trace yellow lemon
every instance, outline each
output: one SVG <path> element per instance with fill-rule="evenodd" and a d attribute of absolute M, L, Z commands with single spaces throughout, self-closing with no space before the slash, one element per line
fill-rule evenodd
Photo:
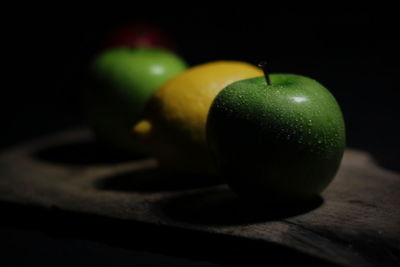
<path fill-rule="evenodd" d="M 161 167 L 167 170 L 211 175 L 215 173 L 214 167 L 210 157 L 206 142 L 206 120 L 212 102 L 218 93 L 228 85 L 236 81 L 264 75 L 260 69 L 248 63 L 235 61 L 217 61 L 196 66 L 191 68 L 169 80 L 157 89 L 148 103 L 143 119 L 133 126 L 133 132 L 136 137 L 141 139 L 148 148 L 150 153 L 156 157 Z"/>

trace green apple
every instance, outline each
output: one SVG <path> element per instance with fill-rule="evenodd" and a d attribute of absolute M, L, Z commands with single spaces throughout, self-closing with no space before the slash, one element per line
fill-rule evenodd
<path fill-rule="evenodd" d="M 95 134 L 102 142 L 120 150 L 136 152 L 141 150 L 140 144 L 132 137 L 130 129 L 140 118 L 145 105 L 155 90 L 162 84 L 171 78 L 187 69 L 186 63 L 179 57 L 171 52 L 155 48 L 118 48 L 102 52 L 92 63 L 90 67 L 90 84 L 85 92 L 84 103 L 84 107 L 87 119 Z"/>
<path fill-rule="evenodd" d="M 241 196 L 252 199 L 263 200 L 279 199 L 284 200 L 300 200 L 309 199 L 319 195 L 333 179 L 339 167 L 345 148 L 345 126 L 341 110 L 335 99 L 330 92 L 315 80 L 303 76 L 288 74 L 273 74 L 269 76 L 253 78 L 236 82 L 228 86 L 217 95 L 210 109 L 207 124 L 207 141 L 218 166 L 231 188 Z"/>

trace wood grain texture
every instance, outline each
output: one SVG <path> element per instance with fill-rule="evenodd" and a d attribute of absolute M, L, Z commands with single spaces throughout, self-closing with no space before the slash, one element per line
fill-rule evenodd
<path fill-rule="evenodd" d="M 14 203 L 34 205 L 45 207 L 56 207 L 65 211 L 80 212 L 156 225 L 186 229 L 280 245 L 344 266 L 376 266 L 380 265 L 395 266 L 400 265 L 400 178 L 399 174 L 385 170 L 376 165 L 369 155 L 363 152 L 347 149 L 340 170 L 332 183 L 319 199 L 293 207 L 286 207 L 276 203 L 255 207 L 238 200 L 225 185 L 207 185 L 201 177 L 167 175 L 158 171 L 156 162 L 152 159 L 141 159 L 129 160 L 108 155 L 94 146 L 89 130 L 80 129 L 49 136 L 22 144 L 3 151 L 0 155 L 0 200 Z"/>

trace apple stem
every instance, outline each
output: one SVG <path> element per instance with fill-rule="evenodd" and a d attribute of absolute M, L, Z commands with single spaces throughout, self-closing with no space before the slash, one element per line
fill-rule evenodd
<path fill-rule="evenodd" d="M 265 78 L 267 85 L 271 85 L 272 84 L 268 73 L 266 68 L 267 62 L 265 61 L 263 61 L 258 64 L 258 65 L 262 70 L 264 73 Z"/>

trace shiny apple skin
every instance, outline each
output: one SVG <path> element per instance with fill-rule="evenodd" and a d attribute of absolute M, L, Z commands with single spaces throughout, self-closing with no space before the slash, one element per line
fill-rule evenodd
<path fill-rule="evenodd" d="M 284 200 L 292 200 L 309 199 L 317 196 L 327 187 L 334 177 L 340 165 L 345 147 L 345 125 L 341 109 L 332 94 L 324 87 L 316 81 L 303 76 L 288 74 L 272 74 L 270 77 L 272 85 L 268 85 L 264 77 L 259 77 L 241 81 L 231 84 L 219 93 L 212 105 L 209 113 L 207 125 L 207 140 L 216 163 L 231 188 L 241 196 L 252 199 L 263 200 L 279 199 Z"/>

